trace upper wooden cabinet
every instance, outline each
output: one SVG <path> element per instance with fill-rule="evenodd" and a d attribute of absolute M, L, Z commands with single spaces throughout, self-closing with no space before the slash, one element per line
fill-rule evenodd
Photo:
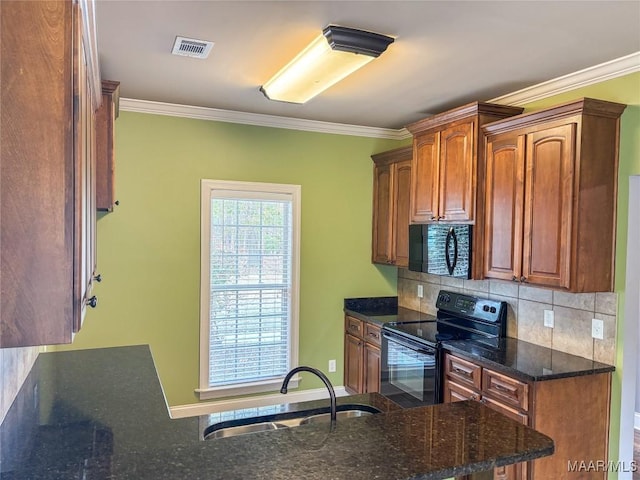
<path fill-rule="evenodd" d="M 0 156 L 1 274 L 0 347 L 12 347 L 70 342 L 74 332 L 79 329 L 87 306 L 96 304 L 91 292 L 95 268 L 95 112 L 99 105 L 98 87 L 100 83 L 96 60 L 95 35 L 85 18 L 93 18 L 93 3 L 67 1 L 40 2 L 3 1 L 0 7 L 1 63 L 1 108 Z"/>
<path fill-rule="evenodd" d="M 428 223 L 440 221 L 462 223 L 474 223 L 482 214 L 481 207 L 477 202 L 478 184 L 483 178 L 483 152 L 479 147 L 481 138 L 479 128 L 483 124 L 521 113 L 523 108 L 475 102 L 425 119 L 406 127 L 414 135 L 410 205 L 410 219 L 412 223 Z"/>
<path fill-rule="evenodd" d="M 120 82 L 114 81 L 102 80 L 102 104 L 96 114 L 96 145 L 97 149 L 96 168 L 96 201 L 98 210 L 111 212 L 116 204 L 115 189 L 115 162 L 114 139 L 115 121 L 119 113 L 119 90 Z"/>
<path fill-rule="evenodd" d="M 486 218 L 484 234 L 484 276 L 564 289 L 574 292 L 610 291 L 613 287 L 613 269 L 615 237 L 619 120 L 625 105 L 590 99 L 583 99 L 548 109 L 506 119 L 483 127 L 486 137 L 487 162 L 486 185 Z"/>
<path fill-rule="evenodd" d="M 372 239 L 372 262 L 377 263 L 390 264 L 404 267 L 408 267 L 408 259 L 409 241 L 408 243 L 411 169 L 412 147 L 405 147 L 371 156 L 374 162 L 373 232 Z"/>

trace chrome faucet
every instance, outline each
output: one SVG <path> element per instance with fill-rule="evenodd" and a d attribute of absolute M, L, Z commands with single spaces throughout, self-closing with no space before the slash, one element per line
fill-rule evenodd
<path fill-rule="evenodd" d="M 306 371 L 314 374 L 320 378 L 328 389 L 330 397 L 330 413 L 331 423 L 336 422 L 337 416 L 336 398 L 334 388 L 329 380 L 320 370 L 306 366 L 300 366 L 291 370 L 286 376 L 279 393 L 286 394 L 289 381 L 297 372 Z"/>

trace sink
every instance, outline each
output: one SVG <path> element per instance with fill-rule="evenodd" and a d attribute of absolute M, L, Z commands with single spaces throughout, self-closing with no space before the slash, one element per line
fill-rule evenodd
<path fill-rule="evenodd" d="M 345 410 L 337 412 L 337 421 L 345 419 L 372 415 L 378 412 L 372 412 L 368 410 L 358 409 L 351 410 Z M 300 425 L 318 422 L 330 422 L 331 418 L 329 413 L 318 413 L 320 414 L 311 415 L 301 420 Z"/>
<path fill-rule="evenodd" d="M 327 407 L 308 410 L 240 419 L 221 422 L 207 427 L 204 432 L 204 440 L 217 439 L 246 434 L 291 428 L 315 423 L 330 422 L 330 409 Z M 377 408 L 367 405 L 337 405 L 337 421 L 344 421 L 349 419 L 372 415 L 381 412 Z"/>

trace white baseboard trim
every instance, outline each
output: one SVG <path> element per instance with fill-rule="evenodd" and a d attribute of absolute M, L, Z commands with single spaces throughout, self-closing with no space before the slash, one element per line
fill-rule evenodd
<path fill-rule="evenodd" d="M 181 405 L 170 407 L 171 418 L 176 419 L 210 414 L 224 411 L 273 405 L 288 403 L 294 403 L 328 398 L 328 394 L 326 388 L 292 391 L 285 395 L 281 394 L 274 394 L 225 400 L 213 402 L 204 402 L 193 404 Z M 336 396 L 346 396 L 348 393 L 344 386 L 338 386 L 334 388 Z"/>
<path fill-rule="evenodd" d="M 640 430 L 640 414 L 639 412 L 635 412 L 634 417 L 634 429 Z"/>

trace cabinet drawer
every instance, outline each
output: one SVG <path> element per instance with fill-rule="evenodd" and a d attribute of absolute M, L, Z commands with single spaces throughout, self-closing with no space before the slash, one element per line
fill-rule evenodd
<path fill-rule="evenodd" d="M 482 378 L 483 392 L 492 396 L 502 402 L 509 404 L 526 411 L 528 410 L 528 385 L 510 377 L 501 374 L 485 368 L 482 372 Z"/>
<path fill-rule="evenodd" d="M 525 425 L 528 425 L 528 415 L 520 412 L 517 410 L 487 397 L 483 397 L 482 403 L 483 403 L 490 408 L 512 419 Z"/>
<path fill-rule="evenodd" d="M 444 384 L 444 403 L 450 403 L 459 401 L 472 400 L 478 400 L 480 397 L 479 393 L 472 390 L 466 387 L 450 381 L 449 379 L 445 379 Z"/>
<path fill-rule="evenodd" d="M 364 323 L 364 338 L 367 342 L 380 347 L 381 339 L 381 329 L 379 326 L 367 323 Z"/>
<path fill-rule="evenodd" d="M 363 338 L 363 326 L 364 322 L 360 320 L 349 316 L 345 316 L 345 330 L 349 333 L 360 338 Z"/>
<path fill-rule="evenodd" d="M 445 374 L 458 382 L 471 386 L 480 391 L 482 378 L 481 371 L 481 367 L 472 363 L 446 353 L 445 360 Z"/>

